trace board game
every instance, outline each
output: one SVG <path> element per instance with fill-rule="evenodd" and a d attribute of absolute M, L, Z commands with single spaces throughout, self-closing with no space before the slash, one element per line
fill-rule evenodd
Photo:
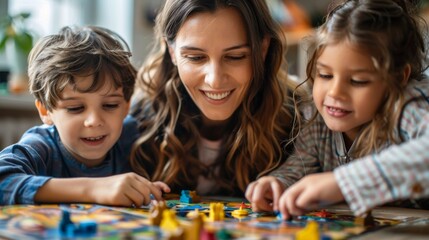
<path fill-rule="evenodd" d="M 221 197 L 196 197 L 189 199 L 189 195 L 183 199 L 183 191 L 182 196 L 170 194 L 162 204 L 156 202 L 140 208 L 128 208 L 86 204 L 34 205 L 24 205 L 2 206 L 0 214 L 0 236 L 9 239 L 151 239 L 311 239 L 345 239 L 379 229 L 384 227 L 398 224 L 409 219 L 396 219 L 374 218 L 356 218 L 351 215 L 327 209 L 309 213 L 303 216 L 299 216 L 287 221 L 280 220 L 274 213 L 253 213 L 250 204 L 241 199 Z"/>

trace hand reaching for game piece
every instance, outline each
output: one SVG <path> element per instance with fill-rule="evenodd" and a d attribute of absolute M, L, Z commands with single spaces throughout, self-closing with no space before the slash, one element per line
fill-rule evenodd
<path fill-rule="evenodd" d="M 151 201 L 151 193 L 155 200 L 162 200 L 162 192 L 170 192 L 168 185 L 163 182 L 151 182 L 145 178 L 135 173 L 127 173 L 103 178 L 95 178 L 90 181 L 94 184 L 90 184 L 91 188 L 90 194 L 96 203 L 112 205 L 131 206 L 137 206 L 148 205 Z"/>
<path fill-rule="evenodd" d="M 307 211 L 314 210 L 325 206 L 343 201 L 344 198 L 332 172 L 326 172 L 324 173 L 312 174 L 305 177 L 290 187 L 283 193 L 278 202 L 278 207 L 283 219 L 288 219 L 293 215 L 302 215 Z"/>
<path fill-rule="evenodd" d="M 265 176 L 249 184 L 246 190 L 245 196 L 249 202 L 251 202 L 252 206 L 252 210 L 256 212 L 261 211 L 278 211 L 278 206 L 277 202 L 283 192 L 285 188 L 283 184 L 276 178 L 271 176 Z"/>

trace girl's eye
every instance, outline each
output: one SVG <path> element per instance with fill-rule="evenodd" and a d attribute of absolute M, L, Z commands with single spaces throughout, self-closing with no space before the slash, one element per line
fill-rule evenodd
<path fill-rule="evenodd" d="M 119 104 L 105 104 L 102 106 L 106 109 L 111 110 L 115 109 L 119 107 Z"/>
<path fill-rule="evenodd" d="M 76 107 L 68 107 L 66 108 L 67 112 L 72 113 L 79 113 L 83 111 L 84 109 L 84 107 L 83 106 L 80 106 Z"/>
<path fill-rule="evenodd" d="M 332 77 L 332 75 L 328 74 L 317 73 L 319 74 L 317 75 L 319 78 L 326 79 L 331 79 Z"/>

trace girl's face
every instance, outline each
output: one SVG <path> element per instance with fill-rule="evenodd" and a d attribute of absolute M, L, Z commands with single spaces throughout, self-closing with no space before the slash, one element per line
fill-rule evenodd
<path fill-rule="evenodd" d="M 213 13 L 197 13 L 189 17 L 184 23 L 178 33 L 174 44 L 169 48 L 173 63 L 177 65 L 179 75 L 190 96 L 203 114 L 206 123 L 222 121 L 229 119 L 242 102 L 251 80 L 252 76 L 251 50 L 249 46 L 244 23 L 239 12 L 231 8 L 226 9 L 220 9 Z"/>
<path fill-rule="evenodd" d="M 129 103 L 125 99 L 123 93 L 122 88 L 116 89 L 110 84 L 106 84 L 95 92 L 83 93 L 76 91 L 69 84 L 61 93 L 62 99 L 58 101 L 54 110 L 47 112 L 47 117 L 44 122 L 50 124 L 55 124 L 62 142 L 67 150 L 80 162 L 89 167 L 99 165 L 104 159 L 107 153 L 118 140 L 122 131 L 123 121 L 128 112 Z M 76 83 L 78 89 L 87 89 L 92 83 L 92 75 L 85 77 L 75 77 Z M 114 82 L 107 74 L 106 82 Z"/>
<path fill-rule="evenodd" d="M 352 141 L 355 139 L 360 127 L 364 124 L 369 122 L 373 119 L 382 103 L 387 89 L 386 85 L 382 78 L 381 74 L 375 69 L 371 56 L 364 51 L 360 50 L 348 41 L 344 41 L 337 44 L 327 45 L 316 62 L 316 73 L 313 90 L 313 98 L 317 109 L 330 129 L 334 131 L 343 132 Z"/>

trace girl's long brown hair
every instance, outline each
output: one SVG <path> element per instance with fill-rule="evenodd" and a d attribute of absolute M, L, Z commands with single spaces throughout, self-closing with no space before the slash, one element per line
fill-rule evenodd
<path fill-rule="evenodd" d="M 394 135 L 404 104 L 404 79 L 403 71 L 408 63 L 411 67 L 410 79 L 421 80 L 426 66 L 425 62 L 426 50 L 422 29 L 426 24 L 416 14 L 415 6 L 410 1 L 402 0 L 348 0 L 332 8 L 327 16 L 325 22 L 310 41 L 312 42 L 307 69 L 307 79 L 301 86 L 308 84 L 312 88 L 315 74 L 315 65 L 319 56 L 327 45 L 339 43 L 343 41 L 349 41 L 359 47 L 366 53 L 370 54 L 378 71 L 384 75 L 383 79 L 387 84 L 387 90 L 384 101 L 372 121 L 362 126 L 360 135 L 355 141 L 355 146 L 352 158 L 358 158 L 380 150 L 388 143 L 397 143 L 401 141 Z M 304 121 L 300 113 L 296 111 L 299 124 Z M 307 124 L 311 124 L 318 115 L 317 111 Z M 303 101 L 309 103 L 313 100 L 309 98 Z"/>

